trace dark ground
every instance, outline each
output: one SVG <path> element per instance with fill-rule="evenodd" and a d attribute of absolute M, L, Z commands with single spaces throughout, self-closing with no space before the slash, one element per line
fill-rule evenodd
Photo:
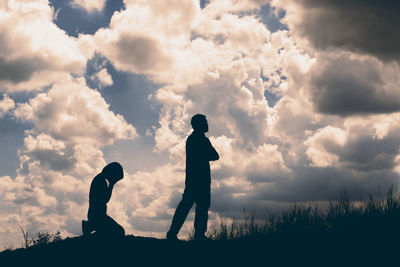
<path fill-rule="evenodd" d="M 354 236 L 348 237 L 334 233 L 312 234 L 303 233 L 292 236 L 262 236 L 236 240 L 181 241 L 176 242 L 162 239 L 128 236 L 118 240 L 103 240 L 93 236 L 68 238 L 58 242 L 13 250 L 4 251 L 0 253 L 0 266 L 222 266 L 377 266 L 398 266 L 400 262 L 398 255 L 398 240 L 393 240 L 387 236 L 377 236 L 372 239 L 370 237 Z"/>

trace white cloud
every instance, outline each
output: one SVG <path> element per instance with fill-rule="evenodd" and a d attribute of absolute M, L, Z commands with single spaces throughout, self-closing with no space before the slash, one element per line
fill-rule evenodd
<path fill-rule="evenodd" d="M 217 19 L 207 10 L 201 11 L 198 1 L 186 1 L 184 5 L 179 1 L 168 2 L 156 1 L 143 2 L 139 1 L 127 2 L 127 9 L 113 16 L 109 29 L 101 29 L 96 34 L 97 49 L 115 64 L 118 69 L 140 73 L 148 75 L 157 82 L 178 85 L 199 83 L 211 71 L 230 62 L 241 55 L 240 53 L 258 53 L 269 38 L 270 34 L 268 30 L 253 17 L 249 16 L 240 19 L 238 15 L 227 14 Z"/>
<path fill-rule="evenodd" d="M 335 154 L 330 153 L 329 150 L 335 151 L 339 146 L 339 148 L 345 144 L 347 137 L 347 133 L 341 129 L 328 126 L 324 128 L 317 130 L 314 135 L 308 138 L 305 143 L 308 147 L 305 153 L 306 153 L 307 157 L 312 161 L 312 165 L 318 167 L 324 167 L 331 166 L 338 163 L 339 157 Z"/>
<path fill-rule="evenodd" d="M 13 99 L 10 98 L 7 94 L 3 94 L 3 98 L 4 99 L 0 100 L 0 118 L 7 112 L 15 107 L 15 103 Z"/>
<path fill-rule="evenodd" d="M 80 8 L 85 10 L 90 13 L 93 12 L 100 12 L 104 9 L 106 2 L 106 0 L 95 0 L 97 1 L 89 0 L 72 0 L 74 1 L 70 2 L 71 6 L 76 8 Z"/>
<path fill-rule="evenodd" d="M 88 143 L 99 147 L 113 143 L 116 139 L 127 138 L 133 138 L 137 135 L 135 129 L 125 121 L 121 115 L 115 114 L 109 110 L 109 106 L 97 91 L 88 88 L 83 79 L 72 79 L 55 84 L 48 93 L 41 93 L 32 99 L 27 103 L 19 104 L 15 111 L 16 117 L 25 120 L 33 121 L 36 130 L 50 134 L 54 138 L 70 142 L 81 143 Z"/>
<path fill-rule="evenodd" d="M 32 1 L 14 0 L 5 2 L 0 7 L 0 85 L 2 89 L 7 91 L 38 90 L 47 85 L 58 80 L 61 80 L 68 76 L 70 71 L 77 74 L 82 74 L 86 63 L 86 59 L 91 56 L 90 49 L 82 49 L 81 42 L 86 42 L 84 36 L 80 39 L 70 37 L 53 23 L 53 11 L 46 1 Z M 84 50 L 87 54 L 82 54 Z"/>
<path fill-rule="evenodd" d="M 211 1 L 206 7 L 205 13 L 206 12 L 210 13 L 210 15 L 216 16 L 225 14 L 230 13 L 237 13 L 242 12 L 259 9 L 262 5 L 267 3 L 269 1 L 267 0 L 244 0 L 240 1 L 232 0 L 221 0 L 217 1 Z"/>
<path fill-rule="evenodd" d="M 113 85 L 113 81 L 112 77 L 108 72 L 106 68 L 102 68 L 91 76 L 91 80 L 96 81 L 98 82 L 100 86 L 109 86 Z"/>

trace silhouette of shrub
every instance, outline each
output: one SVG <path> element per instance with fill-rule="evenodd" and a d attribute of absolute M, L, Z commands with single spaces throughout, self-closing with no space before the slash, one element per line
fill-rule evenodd
<path fill-rule="evenodd" d="M 35 238 L 32 238 L 32 243 L 35 247 L 35 245 L 47 244 L 60 241 L 62 240 L 61 234 L 58 230 L 56 233 L 40 232 L 37 233 Z"/>
<path fill-rule="evenodd" d="M 43 244 L 47 244 L 60 241 L 62 240 L 61 234 L 58 230 L 56 233 L 40 232 L 36 233 L 35 237 L 31 238 L 29 238 L 29 233 L 22 228 L 24 227 L 19 226 L 23 235 L 25 249 L 29 247 Z"/>

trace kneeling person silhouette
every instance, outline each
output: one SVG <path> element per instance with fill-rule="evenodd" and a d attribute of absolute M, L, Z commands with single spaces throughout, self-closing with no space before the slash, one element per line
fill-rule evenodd
<path fill-rule="evenodd" d="M 106 214 L 107 210 L 107 204 L 110 200 L 113 188 L 116 183 L 122 179 L 124 175 L 122 166 L 116 162 L 112 162 L 103 168 L 102 172 L 95 176 L 91 184 L 90 189 L 89 198 L 88 221 L 82 220 L 82 231 L 84 235 L 88 235 L 94 231 L 100 236 L 109 238 L 116 237 L 122 237 L 126 234 L 124 228 Z"/>

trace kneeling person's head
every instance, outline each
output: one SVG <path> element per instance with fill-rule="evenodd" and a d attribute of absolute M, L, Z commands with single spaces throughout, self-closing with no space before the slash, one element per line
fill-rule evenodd
<path fill-rule="evenodd" d="M 117 162 L 112 162 L 105 166 L 102 171 L 102 174 L 104 174 L 106 178 L 107 179 L 111 182 L 115 183 L 122 179 L 123 179 L 124 175 L 122 166 Z"/>

